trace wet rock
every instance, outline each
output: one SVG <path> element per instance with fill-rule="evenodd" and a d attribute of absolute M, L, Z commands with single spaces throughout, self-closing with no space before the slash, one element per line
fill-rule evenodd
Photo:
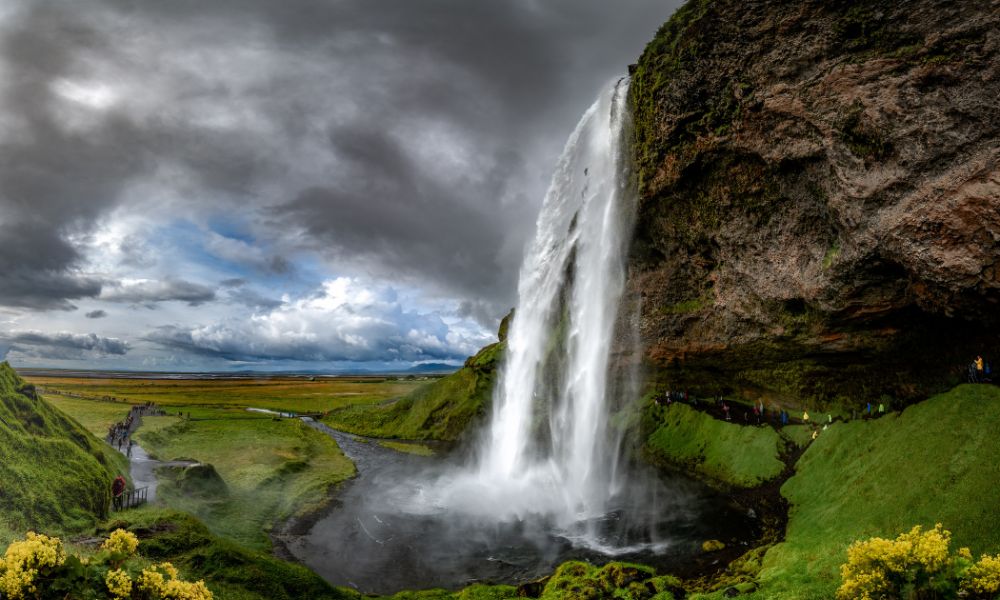
<path fill-rule="evenodd" d="M 630 93 L 635 125 L 634 150 L 640 194 L 636 235 L 627 282 L 647 362 L 666 386 L 817 405 L 857 402 L 882 396 L 913 400 L 956 383 L 968 361 L 979 352 L 1000 352 L 1000 135 L 1000 13 L 981 3 L 942 4 L 929 0 L 884 4 L 866 2 L 692 0 L 659 32 L 636 66 Z"/>

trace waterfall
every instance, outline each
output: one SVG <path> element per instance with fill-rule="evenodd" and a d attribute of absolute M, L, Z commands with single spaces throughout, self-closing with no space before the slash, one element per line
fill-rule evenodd
<path fill-rule="evenodd" d="M 624 256 L 631 233 L 633 196 L 629 191 L 623 136 L 628 119 L 627 103 L 628 81 L 624 79 L 603 93 L 582 117 L 565 146 L 538 217 L 536 234 L 526 253 L 519 278 L 519 299 L 507 341 L 507 351 L 493 399 L 493 414 L 477 452 L 475 464 L 443 477 L 420 492 L 424 504 L 452 514 L 471 514 L 502 521 L 542 518 L 570 536 L 586 536 L 588 524 L 605 516 L 620 484 L 616 480 L 617 447 L 608 430 L 609 359 L 624 281 Z"/>
<path fill-rule="evenodd" d="M 628 240 L 628 196 L 623 163 L 622 135 L 627 116 L 627 82 L 623 80 L 599 97 L 585 113 L 567 143 L 547 193 L 537 223 L 537 233 L 526 254 L 520 275 L 518 304 L 508 339 L 507 355 L 493 399 L 494 413 L 480 463 L 480 475 L 498 482 L 517 483 L 519 479 L 537 478 L 533 483 L 557 492 L 563 506 L 554 505 L 565 519 L 589 518 L 602 515 L 615 482 L 611 481 L 613 453 L 607 430 L 607 381 L 610 349 L 623 285 L 624 253 Z M 532 426 L 538 404 L 547 410 L 549 447 L 538 447 Z"/>

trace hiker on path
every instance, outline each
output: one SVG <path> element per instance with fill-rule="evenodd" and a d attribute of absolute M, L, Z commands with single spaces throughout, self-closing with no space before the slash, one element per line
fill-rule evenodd
<path fill-rule="evenodd" d="M 802 418 L 803 422 L 808 423 L 809 421 L 809 416 L 807 411 L 804 411 L 803 416 Z"/>
<path fill-rule="evenodd" d="M 984 363 L 983 358 L 978 354 L 974 362 L 976 370 L 976 381 L 980 383 L 984 381 Z"/>

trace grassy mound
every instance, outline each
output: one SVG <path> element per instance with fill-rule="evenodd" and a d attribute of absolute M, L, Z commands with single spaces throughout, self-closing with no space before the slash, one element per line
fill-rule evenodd
<path fill-rule="evenodd" d="M 81 425 L 54 408 L 37 395 L 33 386 L 26 384 L 8 364 L 0 362 L 0 492 L 0 523 L 8 534 L 21 534 L 29 528 L 57 532 L 71 532 L 93 524 L 97 520 L 107 516 L 111 499 L 111 482 L 116 475 L 128 473 L 126 460 L 89 434 Z"/>
<path fill-rule="evenodd" d="M 649 405 L 644 412 L 642 426 L 646 434 L 642 453 L 654 464 L 684 469 L 722 486 L 753 487 L 778 476 L 785 467 L 779 456 L 785 445 L 780 435 L 769 427 L 749 427 L 718 420 L 683 404 L 674 403 L 668 406 Z"/>
<path fill-rule="evenodd" d="M 503 351 L 503 342 L 486 347 L 468 360 L 463 368 L 448 376 L 421 387 L 395 402 L 379 405 L 356 405 L 330 413 L 325 421 L 333 427 L 356 434 L 385 438 L 457 440 L 472 421 L 481 414 L 489 404 L 497 367 Z"/>
<path fill-rule="evenodd" d="M 140 552 L 143 557 L 155 561 L 169 561 L 179 568 L 186 579 L 203 579 L 219 600 L 297 600 L 303 598 L 314 598 L 318 600 L 335 600 L 361 598 L 357 593 L 332 587 L 305 567 L 280 560 L 267 553 L 250 550 L 233 542 L 214 536 L 206 526 L 192 516 L 170 510 L 148 507 L 126 512 L 107 524 L 107 531 L 120 527 L 131 530 L 140 537 Z"/>
<path fill-rule="evenodd" d="M 146 449 L 162 459 L 190 458 L 212 464 L 221 481 L 211 483 L 212 492 L 196 489 L 206 483 L 190 481 L 186 469 L 173 473 L 161 470 L 164 485 L 160 489 L 160 498 L 171 507 L 193 513 L 206 521 L 215 533 L 234 539 L 252 548 L 263 550 L 271 547 L 265 532 L 277 522 L 321 506 L 328 500 L 330 488 L 352 476 L 356 470 L 333 439 L 308 427 L 298 419 L 247 418 L 244 411 L 215 410 L 204 414 L 201 420 L 184 420 L 156 431 L 138 430 L 137 439 Z M 216 493 L 228 488 L 228 494 Z"/>
<path fill-rule="evenodd" d="M 969 546 L 974 554 L 1000 552 L 1000 523 L 996 518 L 996 487 L 1000 477 L 1000 447 L 995 438 L 1000 426 L 1000 389 L 992 386 L 963 385 L 894 415 L 868 422 L 860 421 L 834 425 L 820 435 L 798 462 L 795 475 L 785 483 L 781 491 L 791 504 L 786 540 L 770 549 L 763 559 L 759 591 L 747 598 L 792 599 L 831 598 L 840 582 L 839 566 L 846 560 L 846 548 L 852 541 L 877 536 L 892 538 L 918 524 L 930 529 L 937 522 L 953 532 L 953 547 Z"/>

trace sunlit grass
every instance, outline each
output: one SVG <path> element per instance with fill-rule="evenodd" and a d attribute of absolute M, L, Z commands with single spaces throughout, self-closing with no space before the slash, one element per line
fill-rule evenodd
<path fill-rule="evenodd" d="M 54 377 L 32 377 L 31 382 L 45 389 L 76 394 L 99 400 L 106 396 L 125 400 L 133 404 L 151 402 L 180 409 L 189 406 L 207 406 L 256 407 L 282 411 L 303 412 L 323 412 L 357 404 L 371 404 L 402 396 L 428 382 L 416 380 L 401 380 L 393 378 L 321 378 L 315 381 L 302 378 L 281 377 L 257 379 L 211 380 L 119 379 L 68 378 Z"/>
<path fill-rule="evenodd" d="M 832 597 L 840 582 L 839 566 L 846 560 L 846 549 L 852 541 L 878 536 L 892 538 L 918 524 L 930 528 L 940 522 L 953 533 L 953 547 L 969 546 L 974 554 L 1000 552 L 1000 522 L 996 518 L 996 491 L 1000 476 L 1000 443 L 996 442 L 1000 424 L 1000 389 L 994 386 L 964 385 L 907 409 L 900 415 L 890 415 L 876 420 L 834 424 L 814 441 L 796 466 L 796 473 L 781 489 L 791 505 L 786 540 L 768 551 L 763 562 L 760 592 L 746 598 L 808 599 Z"/>

